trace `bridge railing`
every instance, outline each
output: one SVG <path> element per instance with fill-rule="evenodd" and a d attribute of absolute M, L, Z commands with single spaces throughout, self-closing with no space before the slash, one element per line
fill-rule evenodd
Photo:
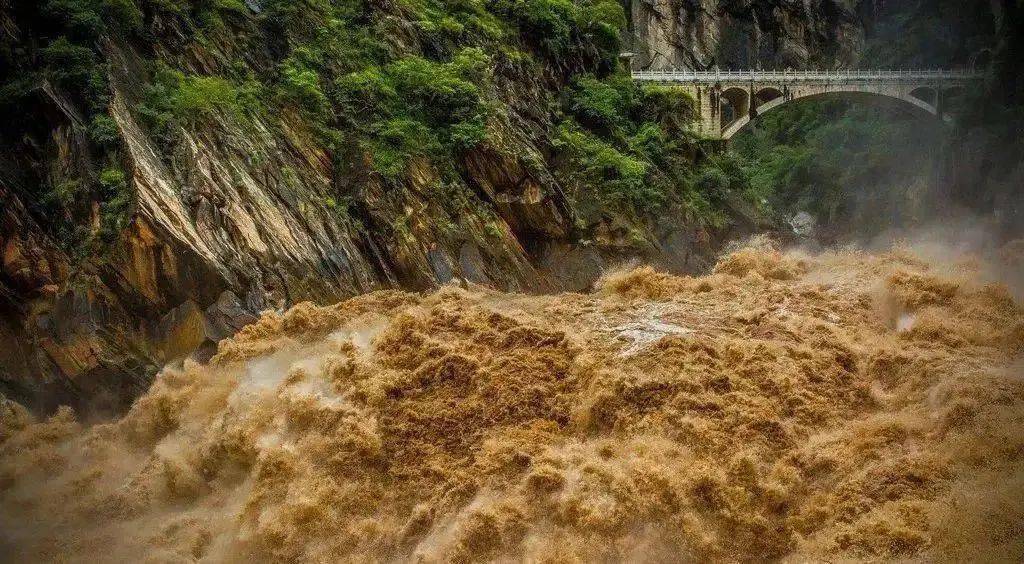
<path fill-rule="evenodd" d="M 867 81 L 873 82 L 886 81 L 894 82 L 918 80 L 948 80 L 952 81 L 973 80 L 983 78 L 983 74 L 968 70 L 922 70 L 784 70 L 780 71 L 748 70 L 716 70 L 710 71 L 676 70 L 635 71 L 631 74 L 635 80 L 648 81 L 706 83 L 737 81 Z"/>

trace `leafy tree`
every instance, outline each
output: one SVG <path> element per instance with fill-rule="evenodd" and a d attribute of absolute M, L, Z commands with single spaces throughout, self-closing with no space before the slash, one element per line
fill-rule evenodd
<path fill-rule="evenodd" d="M 750 179 L 750 190 L 778 210 L 788 213 L 807 210 L 824 223 L 841 227 L 879 227 L 889 224 L 897 210 L 913 210 L 921 208 L 922 202 L 913 201 L 912 188 L 931 173 L 933 155 L 939 152 L 944 135 L 939 124 L 903 114 L 899 110 L 833 100 L 829 101 L 804 101 L 779 109 L 759 118 L 752 129 L 734 138 L 733 149 L 747 161 L 743 167 Z"/>
<path fill-rule="evenodd" d="M 450 62 L 439 63 L 415 56 L 406 57 L 382 67 L 373 67 L 344 77 L 337 83 L 337 101 L 347 114 L 376 138 L 365 142 L 378 170 L 387 176 L 394 177 L 401 173 L 407 160 L 415 156 L 430 156 L 434 153 L 444 154 L 474 146 L 484 139 L 489 109 L 479 85 L 488 79 L 489 58 L 478 48 L 466 48 L 455 55 Z"/>

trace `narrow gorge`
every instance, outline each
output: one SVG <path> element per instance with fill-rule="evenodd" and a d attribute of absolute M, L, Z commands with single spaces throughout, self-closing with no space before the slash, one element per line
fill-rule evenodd
<path fill-rule="evenodd" d="M 0 445 L 0 552 L 28 561 L 568 561 L 935 560 L 1018 559 L 1024 554 L 1021 499 L 1024 182 L 1024 6 L 1005 0 L 823 0 L 0 0 Z M 728 143 L 695 133 L 700 107 L 681 88 L 633 81 L 631 70 L 934 68 L 977 70 L 979 87 L 950 100 L 951 118 L 927 120 L 884 105 L 824 97 L 761 116 Z"/>

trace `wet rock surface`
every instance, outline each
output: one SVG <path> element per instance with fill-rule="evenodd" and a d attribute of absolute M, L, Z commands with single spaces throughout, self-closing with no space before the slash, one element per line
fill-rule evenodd
<path fill-rule="evenodd" d="M 864 38 L 864 30 L 857 3 L 840 0 L 793 1 L 789 0 L 760 0 L 739 2 L 719 0 L 638 0 L 632 3 L 632 17 L 635 49 L 634 69 L 740 69 L 759 68 L 774 69 L 843 66 L 856 65 Z"/>

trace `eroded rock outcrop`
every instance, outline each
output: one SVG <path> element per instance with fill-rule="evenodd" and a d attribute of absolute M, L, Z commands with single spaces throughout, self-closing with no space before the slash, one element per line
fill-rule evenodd
<path fill-rule="evenodd" d="M 835 65 L 850 65 L 856 63 L 864 35 L 856 0 L 636 0 L 631 3 L 634 49 L 634 68 L 654 70 L 676 68 L 698 69 L 799 68 L 816 65 L 825 68 Z"/>

